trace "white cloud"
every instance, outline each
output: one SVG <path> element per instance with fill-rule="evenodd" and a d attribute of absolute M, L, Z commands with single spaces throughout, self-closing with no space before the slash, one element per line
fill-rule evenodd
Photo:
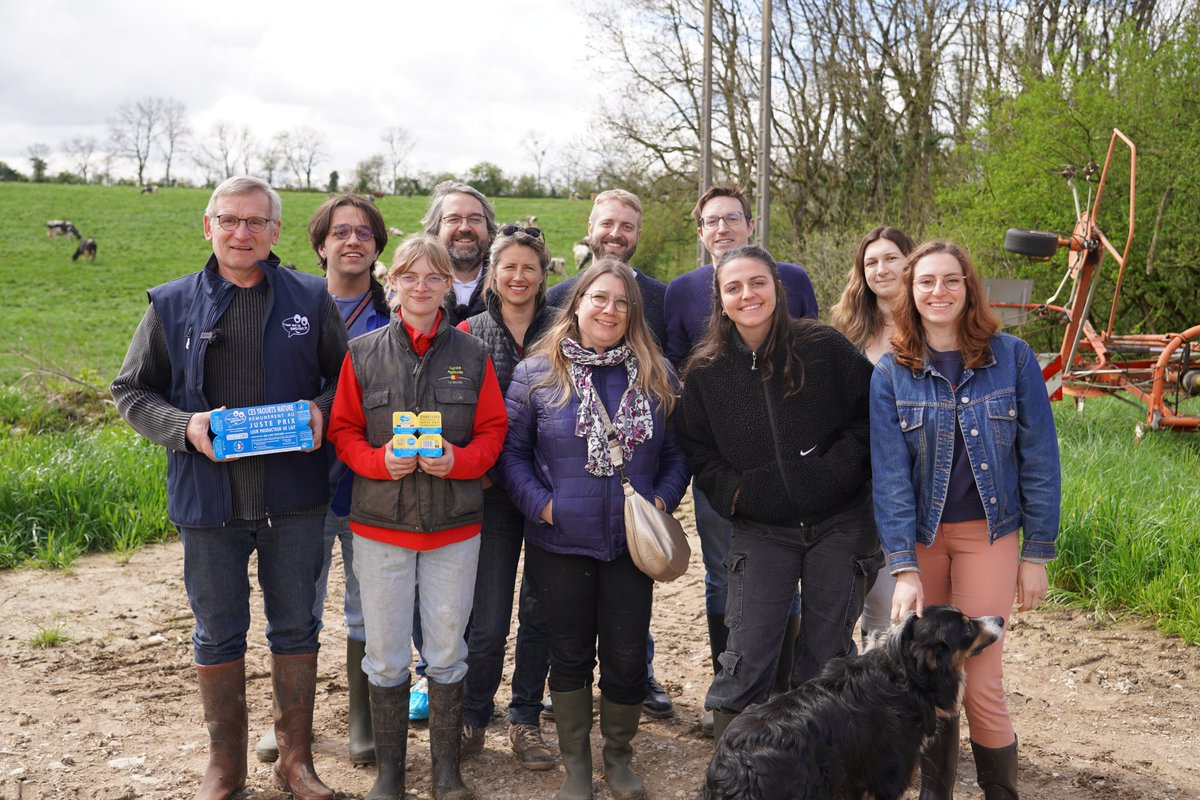
<path fill-rule="evenodd" d="M 281 131 L 307 126 L 325 133 L 333 155 L 318 167 L 322 179 L 333 168 L 348 176 L 357 161 L 385 149 L 379 137 L 386 126 L 402 125 L 417 139 L 410 164 L 422 169 L 461 171 L 480 161 L 494 161 L 510 173 L 533 172 L 534 165 L 519 143 L 528 130 L 537 130 L 560 147 L 591 125 L 600 83 L 587 59 L 586 21 L 575 4 L 538 0 L 507 4 L 474 0 L 446 2 L 238 2 L 187 4 L 142 0 L 61 0 L 34 4 L 5 3 L 6 46 L 0 49 L 0 159 L 26 172 L 25 148 L 38 141 L 56 150 L 64 140 L 85 134 L 107 139 L 107 124 L 121 105 L 146 96 L 174 97 L 186 104 L 194 130 L 202 137 L 218 119 L 249 126 L 261 142 Z M 57 152 L 51 158 L 52 172 L 69 166 Z M 150 174 L 160 174 L 161 165 L 152 161 Z"/>

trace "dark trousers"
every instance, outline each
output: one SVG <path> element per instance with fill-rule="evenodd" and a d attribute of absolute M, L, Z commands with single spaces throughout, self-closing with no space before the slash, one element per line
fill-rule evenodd
<path fill-rule="evenodd" d="M 486 726 L 495 711 L 494 699 L 502 678 L 507 638 L 509 632 L 517 570 L 523 541 L 524 517 L 500 489 L 489 489 L 486 493 L 480 552 L 474 592 L 474 604 L 468 632 L 468 670 L 464 691 L 464 722 L 477 727 Z M 529 580 L 522 579 L 518 608 L 518 626 L 508 719 L 513 723 L 538 724 L 544 688 L 549 666 L 549 642 L 536 597 Z"/>
<path fill-rule="evenodd" d="M 883 565 L 869 494 L 863 501 L 816 524 L 795 528 L 761 524 L 735 517 L 727 563 L 729 575 L 725 622 L 730 629 L 726 651 L 719 657 L 721 672 L 715 677 L 706 698 L 705 707 L 733 713 L 768 699 L 796 582 L 801 581 L 803 608 L 789 684 L 794 687 L 815 676 L 830 658 L 854 653 L 852 630 L 862 608 L 868 577 Z"/>
<path fill-rule="evenodd" d="M 653 581 L 637 569 L 627 553 L 613 561 L 601 561 L 590 557 L 552 553 L 526 542 L 526 567 L 533 580 L 550 635 L 551 668 L 549 682 L 553 692 L 573 692 L 591 684 L 598 654 L 600 670 L 600 689 L 603 696 L 614 703 L 626 705 L 639 704 L 645 699 L 647 676 L 647 642 L 653 594 Z"/>

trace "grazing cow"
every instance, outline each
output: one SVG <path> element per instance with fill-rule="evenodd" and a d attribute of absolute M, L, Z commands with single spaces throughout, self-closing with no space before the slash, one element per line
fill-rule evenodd
<path fill-rule="evenodd" d="M 565 260 L 560 257 L 554 257 L 550 259 L 549 269 L 548 271 L 553 274 L 565 275 Z"/>
<path fill-rule="evenodd" d="M 77 241 L 83 238 L 72 222 L 64 220 L 47 220 L 47 238 L 53 238 L 63 236 L 73 236 Z"/>
<path fill-rule="evenodd" d="M 592 253 L 586 239 L 582 239 L 573 244 L 572 251 L 575 261 L 575 266 L 577 271 L 583 269 L 590 261 L 592 257 Z"/>
<path fill-rule="evenodd" d="M 403 231 L 397 227 L 392 226 L 387 228 L 389 236 L 398 237 L 403 237 Z"/>
<path fill-rule="evenodd" d="M 154 184 L 145 184 L 141 189 L 140 194 L 157 194 L 159 190 L 158 186 Z"/>
<path fill-rule="evenodd" d="M 97 251 L 97 242 L 93 239 L 85 239 L 80 242 L 76 250 L 72 256 L 72 261 L 78 260 L 81 256 L 90 263 L 94 263 Z"/>
<path fill-rule="evenodd" d="M 528 215 L 520 224 L 524 227 L 537 227 L 538 220 L 536 215 Z"/>
<path fill-rule="evenodd" d="M 382 261 L 377 260 L 374 265 L 372 271 L 376 280 L 382 283 L 386 277 L 390 267 Z"/>

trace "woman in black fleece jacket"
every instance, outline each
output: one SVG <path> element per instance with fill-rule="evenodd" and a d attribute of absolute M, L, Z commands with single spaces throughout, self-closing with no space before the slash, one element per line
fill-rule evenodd
<path fill-rule="evenodd" d="M 776 265 L 767 251 L 750 246 L 726 252 L 716 264 L 714 312 L 706 335 L 683 368 L 684 388 L 678 431 L 696 481 L 718 512 L 732 519 L 726 623 L 729 628 L 728 648 L 719 658 L 722 668 L 709 690 L 705 707 L 715 711 L 716 738 L 738 711 L 767 699 L 795 583 L 802 582 L 803 603 L 800 634 L 791 671 L 792 687 L 814 676 L 828 659 L 853 652 L 852 629 L 860 613 L 868 580 L 882 564 L 871 504 L 868 407 L 871 364 L 842 336 L 827 325 L 789 318 Z"/>

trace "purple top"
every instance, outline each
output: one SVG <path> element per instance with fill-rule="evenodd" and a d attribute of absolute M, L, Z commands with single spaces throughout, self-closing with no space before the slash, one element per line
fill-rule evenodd
<path fill-rule="evenodd" d="M 960 522 L 985 519 L 985 512 L 969 460 L 960 420 L 955 424 L 955 443 L 946 501 L 940 522 Z M 930 362 L 936 372 L 950 382 L 952 389 L 956 391 L 963 372 L 963 361 L 959 351 L 937 351 L 929 348 Z"/>

